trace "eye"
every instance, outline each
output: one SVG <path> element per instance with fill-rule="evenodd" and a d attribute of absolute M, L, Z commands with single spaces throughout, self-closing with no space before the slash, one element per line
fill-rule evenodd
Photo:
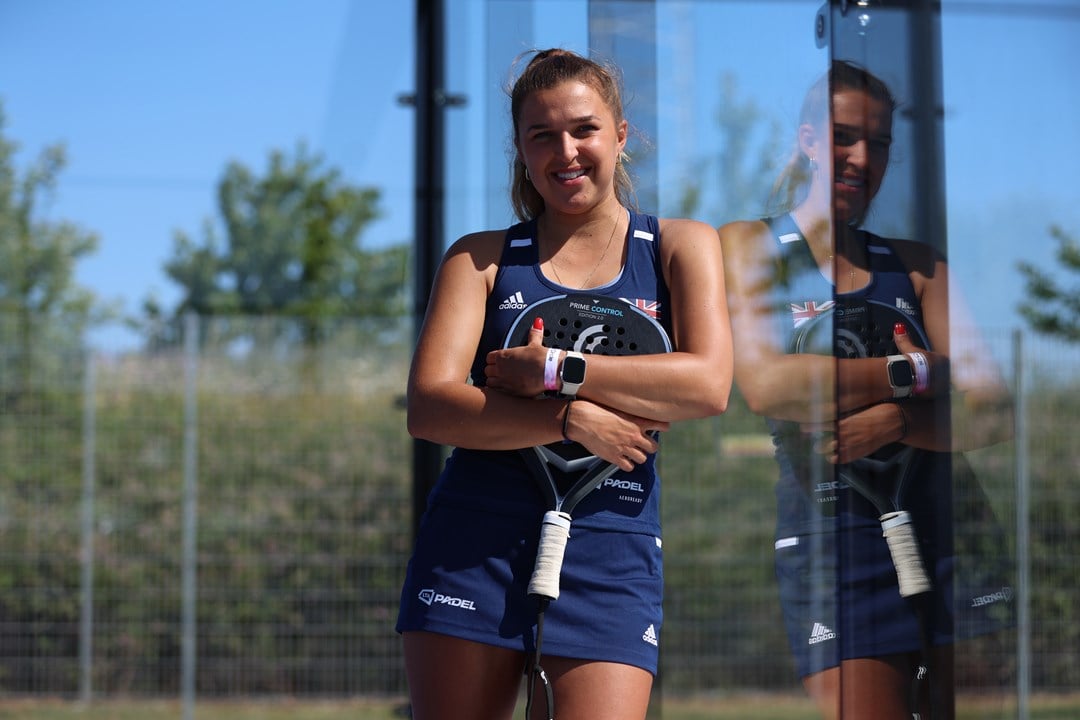
<path fill-rule="evenodd" d="M 834 130 L 833 137 L 834 144 L 839 147 L 848 147 L 855 144 L 857 142 L 858 138 L 855 133 L 846 129 L 838 128 Z"/>

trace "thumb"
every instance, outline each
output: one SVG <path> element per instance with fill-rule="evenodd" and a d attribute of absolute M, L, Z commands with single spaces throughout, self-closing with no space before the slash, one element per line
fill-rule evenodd
<path fill-rule="evenodd" d="M 527 344 L 530 346 L 543 346 L 544 328 L 543 318 L 537 316 L 534 320 L 529 332 Z"/>
<path fill-rule="evenodd" d="M 916 350 L 917 349 L 907 333 L 907 329 L 903 322 L 896 322 L 894 325 L 894 338 L 898 351 L 905 354 Z"/>

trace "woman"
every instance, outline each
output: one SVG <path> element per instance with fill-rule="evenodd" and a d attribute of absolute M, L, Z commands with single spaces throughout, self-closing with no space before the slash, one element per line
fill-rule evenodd
<path fill-rule="evenodd" d="M 544 665 L 560 720 L 644 718 L 657 665 L 662 583 L 655 431 L 667 430 L 670 422 L 719 414 L 725 410 L 733 372 L 721 254 L 714 229 L 701 223 L 644 216 L 629 208 L 631 190 L 624 164 L 628 127 L 615 77 L 607 68 L 571 52 L 555 49 L 536 53 L 510 92 L 514 150 L 512 200 L 521 223 L 509 229 L 468 234 L 449 248 L 439 270 L 411 369 L 408 387 L 408 427 L 413 436 L 456 447 L 431 495 L 403 589 L 398 629 L 402 633 L 414 719 L 471 720 L 511 718 L 535 640 L 536 599 L 526 594 L 545 505 L 517 450 L 568 439 L 618 467 L 631 492 L 603 488 L 590 494 L 577 506 L 562 571 L 561 594 L 547 610 L 543 641 Z M 506 332 L 524 307 L 542 298 L 584 290 L 599 296 L 631 299 L 653 307 L 675 346 L 674 353 L 625 357 L 587 355 L 586 371 L 573 398 L 538 398 L 546 389 L 573 390 L 558 383 L 567 353 L 548 354 L 535 331 L 525 346 L 500 350 Z"/>
<path fill-rule="evenodd" d="M 953 585 L 952 508 L 952 450 L 1002 440 L 1012 433 L 1003 383 L 984 349 L 965 330 L 972 327 L 950 282 L 945 259 L 926 243 L 882 238 L 860 228 L 880 187 L 889 161 L 895 100 L 883 82 L 862 68 L 838 60 L 808 94 L 802 107 L 794 157 L 775 187 L 774 202 L 781 211 L 765 220 L 732 222 L 720 228 L 735 345 L 735 379 L 751 410 L 768 418 L 780 467 L 776 562 L 786 626 L 800 676 L 825 717 L 909 718 L 915 709 L 938 718 L 952 717 L 953 607 L 962 607 L 965 588 Z M 883 513 L 849 485 L 869 460 L 911 457 L 910 463 L 893 466 L 912 470 L 904 499 L 933 588 L 903 595 L 879 518 Z M 892 357 L 874 357 L 865 347 L 866 318 L 878 313 L 896 319 Z M 915 680 L 929 664 L 930 693 Z"/>

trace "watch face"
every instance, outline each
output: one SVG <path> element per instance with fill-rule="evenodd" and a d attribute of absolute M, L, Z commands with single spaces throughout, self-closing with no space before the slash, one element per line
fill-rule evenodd
<path fill-rule="evenodd" d="M 906 387 L 913 384 L 913 373 L 909 362 L 905 359 L 889 363 L 888 370 L 891 384 L 895 387 Z"/>
<path fill-rule="evenodd" d="M 568 355 L 563 362 L 561 374 L 561 378 L 564 383 L 578 384 L 584 382 L 586 363 L 582 358 Z"/>

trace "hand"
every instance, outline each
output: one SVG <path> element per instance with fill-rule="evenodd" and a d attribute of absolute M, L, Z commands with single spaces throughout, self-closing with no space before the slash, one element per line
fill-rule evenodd
<path fill-rule="evenodd" d="M 867 456 L 889 443 L 901 439 L 903 432 L 903 421 L 895 403 L 886 402 L 871 406 L 847 415 L 837 421 L 824 426 L 806 424 L 802 426 L 803 431 L 820 434 L 813 448 L 832 464 L 846 464 Z"/>
<path fill-rule="evenodd" d="M 950 387 L 949 358 L 943 354 L 920 348 L 913 343 L 903 323 L 898 321 L 894 327 L 894 340 L 899 352 L 908 356 L 914 371 L 916 367 L 914 361 L 910 356 L 914 353 L 920 353 L 927 359 L 927 389 L 918 394 L 923 397 L 928 396 L 932 397 L 948 394 Z"/>
<path fill-rule="evenodd" d="M 526 345 L 514 348 L 506 348 L 489 352 L 486 358 L 485 376 L 488 387 L 513 395 L 524 397 L 536 397 L 544 393 L 544 369 L 548 350 L 543 345 L 543 322 L 541 318 L 536 318 L 529 332 Z"/>
<path fill-rule="evenodd" d="M 568 406 L 570 416 L 567 426 L 567 437 L 579 443 L 602 460 L 616 464 L 622 471 L 629 471 L 646 460 L 648 455 L 657 452 L 658 442 L 647 434 L 650 430 L 665 431 L 670 428 L 668 422 L 651 420 L 631 415 L 599 405 L 579 398 Z"/>

